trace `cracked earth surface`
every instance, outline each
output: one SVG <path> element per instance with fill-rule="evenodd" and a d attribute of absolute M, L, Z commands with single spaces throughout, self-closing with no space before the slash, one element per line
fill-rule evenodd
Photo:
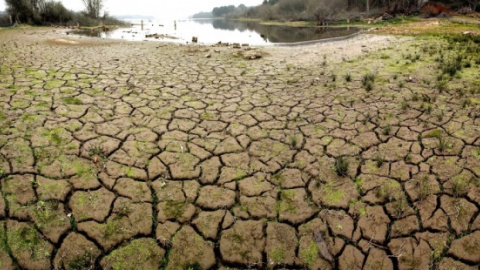
<path fill-rule="evenodd" d="M 0 62 L 0 260 L 2 269 L 208 269 L 212 268 L 367 269 L 477 269 L 480 262 L 480 137 L 478 112 L 479 61 L 469 58 L 473 64 L 448 80 L 447 86 L 436 86 L 438 64 L 434 59 L 449 45 L 441 39 L 388 37 L 362 35 L 351 40 L 293 48 L 254 48 L 246 53 L 263 51 L 263 58 L 250 61 L 237 54 L 239 50 L 223 47 L 185 46 L 147 42 L 134 43 L 73 38 L 74 42 L 64 42 L 61 33 L 50 30 L 32 28 L 21 30 L 0 30 Z M 375 74 L 373 89 L 367 91 L 363 77 L 368 73 Z"/>

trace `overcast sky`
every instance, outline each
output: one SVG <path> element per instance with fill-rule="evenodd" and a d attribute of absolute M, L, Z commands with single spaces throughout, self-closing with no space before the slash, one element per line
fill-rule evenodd
<path fill-rule="evenodd" d="M 244 4 L 248 6 L 253 6 L 261 4 L 264 0 L 105 0 L 105 10 L 109 12 L 112 15 L 145 15 L 154 16 L 160 18 L 164 17 L 173 18 L 185 17 L 201 11 L 209 11 L 214 7 L 219 6 Z M 67 9 L 78 11 L 85 9 L 81 0 L 60 0 Z M 5 10 L 5 0 L 0 0 L 0 10 Z"/>

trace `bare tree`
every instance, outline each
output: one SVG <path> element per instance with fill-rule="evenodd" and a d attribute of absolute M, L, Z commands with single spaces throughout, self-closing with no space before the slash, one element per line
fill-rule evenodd
<path fill-rule="evenodd" d="M 353 8 L 354 0 L 348 0 L 347 3 L 347 10 L 349 11 Z"/>
<path fill-rule="evenodd" d="M 479 3 L 480 3 L 480 0 L 468 0 L 469 5 L 470 3 L 470 8 L 475 12 Z"/>
<path fill-rule="evenodd" d="M 104 1 L 105 0 L 82 0 L 83 3 L 86 9 L 86 14 L 90 17 L 96 19 L 100 18 L 100 12 L 103 7 Z"/>
<path fill-rule="evenodd" d="M 309 0 L 307 4 L 307 9 L 310 13 L 312 17 L 316 20 L 318 25 L 325 25 L 328 19 L 348 7 L 347 0 L 328 1 L 326 0 Z"/>

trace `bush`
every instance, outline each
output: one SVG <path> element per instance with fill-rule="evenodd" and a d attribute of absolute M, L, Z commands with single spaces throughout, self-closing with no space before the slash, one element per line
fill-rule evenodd
<path fill-rule="evenodd" d="M 74 13 L 71 20 L 67 22 L 67 25 L 72 26 L 76 26 L 77 22 L 80 26 L 92 27 L 90 26 L 97 26 L 103 23 L 105 25 L 124 25 L 127 23 L 113 17 L 108 16 L 108 15 L 103 18 L 99 19 L 94 19 L 88 16 L 84 13 Z"/>
<path fill-rule="evenodd" d="M 44 23 L 59 23 L 61 24 L 72 20 L 74 16 L 73 12 L 72 12 L 68 10 L 63 6 L 61 2 L 46 2 L 44 11 L 42 14 L 43 19 Z"/>
<path fill-rule="evenodd" d="M 367 92 L 371 91 L 373 88 L 373 87 L 375 80 L 375 75 L 371 73 L 366 73 L 362 78 L 362 84 L 365 88 Z"/>
<path fill-rule="evenodd" d="M 457 56 L 457 59 L 452 59 L 444 64 L 442 68 L 442 70 L 443 74 L 447 74 L 451 76 L 452 77 L 458 72 L 456 71 L 461 71 L 462 67 L 462 60 L 461 56 L 459 59 Z"/>
<path fill-rule="evenodd" d="M 447 14 L 451 14 L 452 10 L 449 8 L 443 5 L 444 4 L 436 3 L 429 2 L 423 6 L 420 10 L 420 12 L 423 16 L 430 17 L 435 17 L 441 14 L 442 13 Z"/>
<path fill-rule="evenodd" d="M 339 176 L 343 177 L 348 175 L 349 163 L 343 156 L 341 156 L 335 159 L 334 170 L 338 176 Z"/>
<path fill-rule="evenodd" d="M 95 26 L 99 25 L 99 20 L 93 19 L 89 17 L 82 13 L 75 13 L 73 17 L 67 24 L 67 25 L 72 26 L 76 26 L 77 24 L 77 23 L 81 26 Z"/>
<path fill-rule="evenodd" d="M 127 23 L 123 21 L 113 17 L 109 16 L 105 16 L 105 18 L 103 18 L 103 21 L 104 25 L 126 25 Z"/>
<path fill-rule="evenodd" d="M 0 14 L 0 27 L 3 27 L 10 26 L 10 22 L 9 15 L 5 13 L 1 13 L 3 14 Z"/>

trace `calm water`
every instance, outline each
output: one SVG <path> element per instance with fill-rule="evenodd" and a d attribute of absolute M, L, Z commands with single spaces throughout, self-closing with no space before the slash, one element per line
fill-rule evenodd
<path fill-rule="evenodd" d="M 129 28 L 123 28 L 105 32 L 79 31 L 73 31 L 72 34 L 77 34 L 112 39 L 121 39 L 133 41 L 141 41 L 145 40 L 174 42 L 179 43 L 184 43 L 191 42 L 193 36 L 198 37 L 199 44 L 212 44 L 220 42 L 225 43 L 247 43 L 253 45 L 269 45 L 277 43 L 292 43 L 310 41 L 349 35 L 358 32 L 357 28 L 351 27 L 333 28 L 272 26 L 262 25 L 255 22 L 249 22 L 203 19 L 205 20 L 190 20 L 168 21 L 164 22 L 158 21 L 144 21 L 143 30 L 139 20 L 131 20 L 132 26 Z M 152 37 L 145 37 L 148 35 L 157 35 Z"/>

